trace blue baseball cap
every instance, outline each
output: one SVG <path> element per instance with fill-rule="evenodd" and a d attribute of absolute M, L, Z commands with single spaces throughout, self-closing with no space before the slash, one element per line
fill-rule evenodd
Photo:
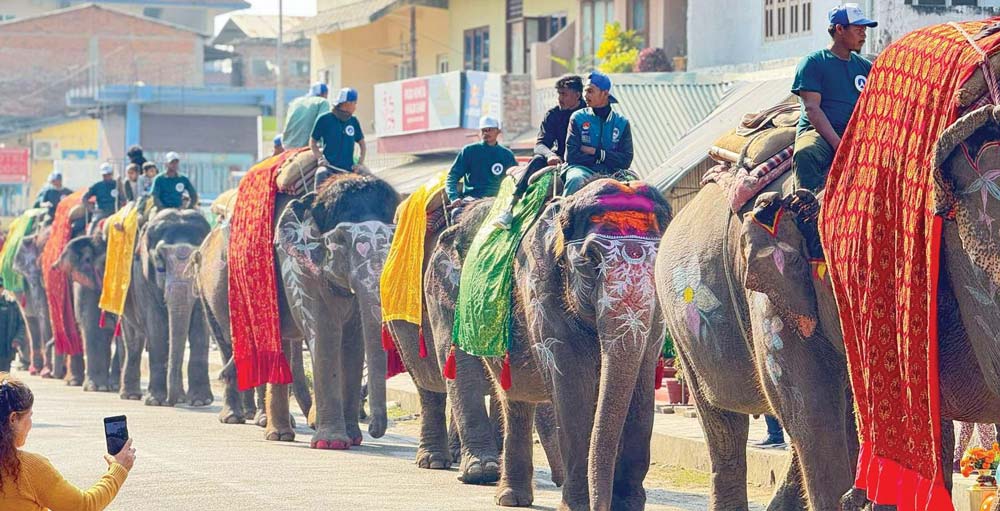
<path fill-rule="evenodd" d="M 611 92 L 612 82 L 609 76 L 603 73 L 596 71 L 592 71 L 588 77 L 588 84 L 596 86 L 599 90 Z M 609 103 L 618 103 L 618 101 L 612 94 L 609 98 Z"/>
<path fill-rule="evenodd" d="M 279 134 L 273 138 L 273 144 L 277 146 L 282 144 L 282 136 L 283 135 Z"/>
<path fill-rule="evenodd" d="M 830 10 L 828 15 L 830 25 L 841 25 L 845 26 L 854 25 L 870 27 L 877 27 L 878 23 L 865 17 L 857 3 L 846 3 L 834 8 Z"/>
<path fill-rule="evenodd" d="M 322 96 L 328 93 L 328 88 L 326 84 L 322 82 L 315 82 L 310 88 L 310 96 Z"/>
<path fill-rule="evenodd" d="M 343 103 L 350 102 L 356 102 L 358 99 L 358 93 L 355 89 L 347 87 L 340 89 L 334 105 L 339 105 Z"/>

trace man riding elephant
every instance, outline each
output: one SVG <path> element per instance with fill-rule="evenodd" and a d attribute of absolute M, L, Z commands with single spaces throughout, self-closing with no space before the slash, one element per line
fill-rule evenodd
<path fill-rule="evenodd" d="M 166 156 L 167 164 L 165 173 L 156 177 L 153 182 L 151 194 L 158 210 L 169 208 L 181 208 L 184 204 L 183 192 L 187 191 L 189 195 L 189 207 L 197 207 L 198 201 L 198 194 L 187 176 L 179 174 L 180 156 L 175 152 L 169 152 Z"/>
<path fill-rule="evenodd" d="M 333 103 L 333 109 L 319 116 L 312 130 L 309 146 L 320 167 L 315 178 L 315 189 L 334 172 L 355 172 L 365 174 L 369 173 L 364 165 L 367 149 L 360 123 L 354 115 L 357 107 L 358 93 L 354 88 L 342 88 Z M 359 156 L 356 164 L 354 158 L 354 147 L 356 143 L 359 147 Z"/>
<path fill-rule="evenodd" d="M 564 192 L 567 196 L 576 193 L 594 176 L 611 176 L 621 171 L 626 171 L 630 168 L 633 158 L 633 147 L 631 129 L 628 119 L 620 113 L 613 111 L 611 104 L 619 102 L 611 93 L 612 81 L 606 74 L 595 71 L 588 76 L 588 83 L 584 89 L 584 95 L 588 108 L 577 111 L 571 115 L 566 145 L 566 161 L 569 165 L 564 174 Z"/>
<path fill-rule="evenodd" d="M 49 209 L 48 216 L 48 223 L 55 217 L 55 211 L 58 204 L 64 197 L 71 194 L 72 190 L 63 187 L 63 177 L 61 172 L 53 171 L 48 177 L 48 183 L 40 190 L 33 207 L 37 208 L 46 207 Z"/>
<path fill-rule="evenodd" d="M 463 203 L 487 197 L 495 197 L 499 191 L 501 183 L 506 175 L 506 170 L 517 165 L 515 157 L 509 149 L 499 144 L 498 139 L 502 131 L 499 120 L 490 116 L 485 116 L 480 119 L 479 125 L 481 142 L 466 145 L 458 154 L 448 173 L 445 184 L 445 192 L 450 203 L 457 207 L 451 214 L 455 217 L 462 208 Z M 458 185 L 461 180 L 463 187 L 460 191 Z"/>

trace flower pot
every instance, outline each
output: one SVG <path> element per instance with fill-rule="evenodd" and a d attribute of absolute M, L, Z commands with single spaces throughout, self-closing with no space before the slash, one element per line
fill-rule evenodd
<path fill-rule="evenodd" d="M 681 386 L 679 381 L 673 378 L 667 378 L 665 381 L 665 388 L 666 386 L 669 402 L 671 404 L 680 404 L 682 395 Z"/>
<path fill-rule="evenodd" d="M 667 366 L 663 368 L 663 374 L 665 378 L 673 378 L 675 377 L 677 372 L 677 368 Z"/>

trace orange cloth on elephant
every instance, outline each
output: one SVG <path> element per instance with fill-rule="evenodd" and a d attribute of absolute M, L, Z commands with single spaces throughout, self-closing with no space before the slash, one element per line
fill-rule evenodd
<path fill-rule="evenodd" d="M 298 151 L 288 151 L 262 161 L 252 167 L 239 183 L 238 199 L 233 209 L 228 250 L 229 272 L 228 276 L 231 330 L 234 362 L 236 366 L 238 389 L 247 390 L 265 383 L 287 384 L 292 382 L 291 369 L 282 351 L 276 271 L 273 241 L 274 237 L 273 222 L 276 196 L 278 189 L 275 178 L 282 163 Z"/>
<path fill-rule="evenodd" d="M 425 234 L 427 229 L 427 205 L 430 200 L 443 191 L 447 172 L 442 172 L 419 188 L 398 206 L 396 216 L 397 227 L 381 274 L 380 287 L 383 321 L 403 320 L 416 325 L 422 325 L 422 288 Z"/>
<path fill-rule="evenodd" d="M 58 204 L 52 225 L 50 237 L 41 255 L 42 274 L 46 292 L 46 296 L 50 311 L 50 318 L 57 354 L 76 355 L 82 353 L 82 341 L 74 313 L 71 288 L 68 275 L 61 270 L 52 267 L 57 261 L 70 240 L 72 233 L 70 213 L 73 208 L 81 203 L 85 191 L 81 190 L 64 197 Z"/>
<path fill-rule="evenodd" d="M 861 451 L 855 485 L 877 504 L 897 506 L 898 511 L 952 510 L 951 499 L 943 483 L 938 361 L 937 296 L 940 256 L 941 218 L 934 213 L 932 155 L 940 133 L 958 117 L 955 93 L 981 62 L 981 56 L 960 32 L 950 25 L 937 25 L 908 34 L 888 47 L 875 62 L 831 168 L 821 218 L 821 231 L 839 308 L 858 420 Z M 988 52 L 997 47 L 997 34 L 977 41 Z M 988 22 L 971 22 L 960 25 L 970 34 L 978 33 Z"/>

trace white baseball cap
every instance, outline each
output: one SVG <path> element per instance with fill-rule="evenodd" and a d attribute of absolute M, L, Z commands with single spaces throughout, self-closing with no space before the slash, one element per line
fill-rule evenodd
<path fill-rule="evenodd" d="M 113 174 L 113 168 L 111 164 L 106 162 L 100 165 L 100 171 L 102 176 L 106 175 L 110 175 Z"/>
<path fill-rule="evenodd" d="M 494 117 L 490 116 L 482 116 L 479 122 L 479 129 L 483 129 L 492 128 L 500 129 L 500 124 L 499 120 Z"/>
<path fill-rule="evenodd" d="M 180 158 L 178 153 L 173 151 L 171 151 L 166 154 L 165 160 L 167 163 L 171 162 L 175 160 L 179 160 Z"/>

